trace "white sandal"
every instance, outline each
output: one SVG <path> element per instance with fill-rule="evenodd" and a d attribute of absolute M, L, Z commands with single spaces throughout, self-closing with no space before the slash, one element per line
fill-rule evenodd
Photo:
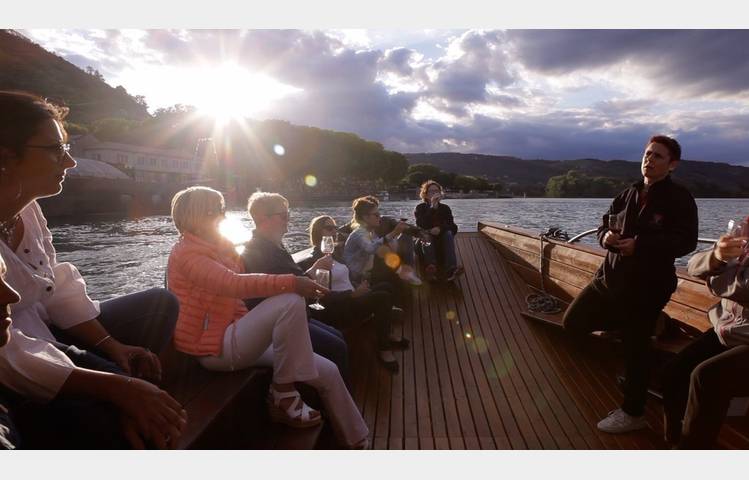
<path fill-rule="evenodd" d="M 318 425 L 322 422 L 322 418 L 319 412 L 311 408 L 301 400 L 299 393 L 295 390 L 284 392 L 278 392 L 271 385 L 267 400 L 269 413 L 271 420 L 277 423 L 281 423 L 296 428 L 305 428 Z M 290 406 L 284 411 L 280 406 L 281 399 L 294 398 Z M 316 417 L 310 417 L 313 412 L 319 413 Z M 301 402 L 301 408 L 298 407 Z"/>

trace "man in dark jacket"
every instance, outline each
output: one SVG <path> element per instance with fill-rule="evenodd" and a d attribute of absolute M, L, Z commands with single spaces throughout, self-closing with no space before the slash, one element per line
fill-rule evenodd
<path fill-rule="evenodd" d="M 683 187 L 671 180 L 670 173 L 676 168 L 681 157 L 681 148 L 676 140 L 662 135 L 649 138 L 640 167 L 644 179 L 633 184 L 614 199 L 598 230 L 598 240 L 602 247 L 608 250 L 605 260 L 590 283 L 569 306 L 564 318 L 564 327 L 580 339 L 593 331 L 618 329 L 622 331 L 626 374 L 623 404 L 598 423 L 598 429 L 611 433 L 622 433 L 646 427 L 644 413 L 650 369 L 649 344 L 657 318 L 677 286 L 674 260 L 693 251 L 697 246 L 698 220 L 696 203 L 690 193 Z M 620 230 L 609 226 L 610 215 L 618 214 L 622 223 Z"/>
<path fill-rule="evenodd" d="M 289 218 L 288 201 L 278 193 L 257 192 L 249 198 L 248 210 L 256 226 L 251 240 L 245 244 L 245 249 L 241 255 L 246 273 L 291 274 L 300 276 L 308 274 L 295 263 L 291 254 L 287 251 L 282 242 L 283 235 L 287 232 Z M 345 382 L 349 385 L 348 347 L 342 333 L 335 328 L 313 318 L 309 318 L 309 327 L 310 337 L 314 352 L 330 360 L 336 364 Z M 326 257 L 318 260 L 309 270 L 313 271 L 317 268 L 331 269 L 333 259 Z M 246 307 L 250 310 L 264 299 L 259 298 L 244 299 Z"/>

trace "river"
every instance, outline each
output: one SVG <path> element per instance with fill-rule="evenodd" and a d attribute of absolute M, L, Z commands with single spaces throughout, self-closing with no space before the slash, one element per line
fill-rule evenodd
<path fill-rule="evenodd" d="M 73 222 L 50 222 L 59 261 L 69 261 L 77 266 L 87 282 L 89 295 L 94 299 L 105 300 L 120 295 L 163 284 L 167 258 L 170 250 L 177 238 L 177 233 L 169 216 L 153 216 L 137 219 L 83 219 Z M 452 208 L 456 223 L 462 231 L 475 231 L 479 220 L 528 228 L 544 232 L 549 226 L 558 226 L 572 234 L 597 227 L 611 200 L 605 199 L 575 199 L 515 198 L 511 199 L 446 199 L 445 203 Z M 307 247 L 308 243 L 305 233 L 311 219 L 320 214 L 330 214 L 340 225 L 350 219 L 350 202 L 320 202 L 291 207 L 289 234 L 284 242 L 293 252 Z M 699 199 L 700 236 L 715 238 L 724 232 L 728 219 L 740 219 L 749 214 L 749 199 Z M 247 237 L 253 225 L 245 211 L 228 211 L 226 217 L 234 223 L 233 239 L 238 242 Z M 382 202 L 380 209 L 383 214 L 411 218 L 416 201 L 404 202 Z M 584 243 L 592 243 L 593 239 L 585 239 Z"/>

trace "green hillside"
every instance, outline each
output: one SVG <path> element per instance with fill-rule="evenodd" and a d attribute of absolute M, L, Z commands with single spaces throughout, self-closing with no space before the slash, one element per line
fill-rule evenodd
<path fill-rule="evenodd" d="M 565 177 L 572 171 L 577 177 L 578 182 L 555 180 L 555 187 L 563 184 L 567 186 L 566 195 L 561 195 L 557 188 L 552 189 L 553 196 L 591 196 L 607 197 L 624 183 L 631 182 L 641 178 L 639 162 L 616 160 L 606 161 L 594 159 L 559 160 L 526 160 L 515 157 L 456 153 L 419 153 L 406 155 L 410 164 L 431 164 L 445 171 L 483 177 L 489 180 L 502 182 L 508 191 L 517 194 L 540 196 L 547 194 L 547 184 L 552 177 Z M 683 160 L 674 175 L 675 179 L 689 188 L 696 197 L 749 197 L 749 168 L 716 162 Z M 578 189 L 572 184 L 595 183 L 590 188 Z"/>
<path fill-rule="evenodd" d="M 147 117 L 148 113 L 145 105 L 139 103 L 121 86 L 113 88 L 94 72 L 88 73 L 54 54 L 49 52 L 13 30 L 0 30 L 0 89 L 11 89 L 28 91 L 70 106 L 71 110 L 68 121 L 79 124 L 87 124 L 106 117 L 119 117 L 139 120 Z"/>

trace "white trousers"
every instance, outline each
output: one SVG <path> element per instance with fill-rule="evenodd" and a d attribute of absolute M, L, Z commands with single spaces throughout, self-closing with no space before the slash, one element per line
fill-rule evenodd
<path fill-rule="evenodd" d="M 324 405 L 325 413 L 340 442 L 347 446 L 353 445 L 368 436 L 368 429 L 335 364 L 325 358 L 313 353 L 309 333 L 305 301 L 300 295 L 288 293 L 275 296 L 266 299 L 228 327 L 224 335 L 221 355 L 200 357 L 199 361 L 203 367 L 210 370 L 225 371 L 237 370 L 253 366 L 273 366 L 273 382 L 280 383 L 305 382 L 316 389 Z"/>

